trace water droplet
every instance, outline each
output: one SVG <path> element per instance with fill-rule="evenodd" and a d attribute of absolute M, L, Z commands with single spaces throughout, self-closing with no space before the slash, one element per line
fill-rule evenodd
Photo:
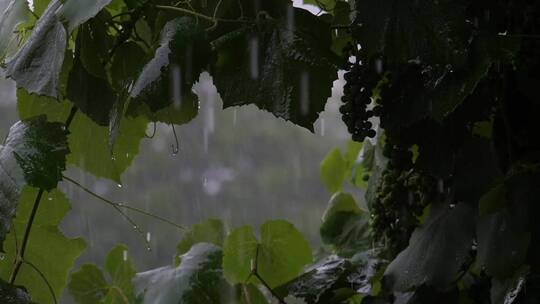
<path fill-rule="evenodd" d="M 320 121 L 320 134 L 321 136 L 325 136 L 325 122 L 324 118 L 321 118 Z"/>
<path fill-rule="evenodd" d="M 252 259 L 250 261 L 250 268 L 253 273 L 256 269 L 255 261 L 256 260 Z"/>
<path fill-rule="evenodd" d="M 122 188 L 124 186 L 121 184 L 117 184 L 118 189 L 119 188 Z"/>
<path fill-rule="evenodd" d="M 128 257 L 128 253 L 127 250 L 124 250 L 123 253 L 123 261 L 127 261 Z"/>
<path fill-rule="evenodd" d="M 146 237 L 146 241 L 149 243 L 151 240 L 151 233 L 149 232 L 147 232 Z"/>
<path fill-rule="evenodd" d="M 116 159 L 116 157 L 115 156 L 111 156 L 111 160 L 115 161 Z"/>
<path fill-rule="evenodd" d="M 53 199 L 53 198 L 49 196 L 47 199 L 48 201 L 52 201 Z"/>
<path fill-rule="evenodd" d="M 454 204 L 449 204 L 449 208 L 451 209 L 455 208 L 456 205 Z"/>
<path fill-rule="evenodd" d="M 0 259 L 2 262 L 5 258 L 5 254 L 0 254 Z"/>

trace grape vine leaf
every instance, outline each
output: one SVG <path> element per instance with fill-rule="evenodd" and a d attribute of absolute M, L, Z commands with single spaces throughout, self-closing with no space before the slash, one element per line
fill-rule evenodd
<path fill-rule="evenodd" d="M 195 245 L 186 253 L 181 257 L 182 263 L 177 267 L 168 266 L 137 274 L 134 283 L 136 294 L 143 298 L 142 304 L 159 303 L 211 304 L 223 303 L 222 295 L 226 294 L 221 292 L 231 287 L 225 281 L 222 276 L 221 264 L 223 254 L 221 248 L 209 243 L 200 243 Z"/>
<path fill-rule="evenodd" d="M 143 117 L 125 117 L 121 122 L 118 139 L 111 154 L 109 147 L 109 128 L 99 126 L 82 113 L 77 113 L 70 127 L 69 144 L 71 152 L 67 158 L 68 163 L 75 165 L 98 177 L 103 177 L 121 183 L 121 175 L 130 165 L 138 153 L 140 141 L 144 138 L 148 121 Z M 70 111 L 71 103 L 65 101 L 56 102 L 46 97 L 29 94 L 23 90 L 17 90 L 17 104 L 19 115 L 22 119 L 45 113 L 49 121 L 65 121 Z"/>
<path fill-rule="evenodd" d="M 92 264 L 83 264 L 80 269 L 72 274 L 68 286 L 70 292 L 78 304 L 109 303 L 132 303 L 136 300 L 133 291 L 132 279 L 135 277 L 136 273 L 133 262 L 129 256 L 127 246 L 123 245 L 116 245 L 108 254 L 105 261 L 105 267 L 111 282 L 107 282 L 104 274 L 100 268 Z"/>
<path fill-rule="evenodd" d="M 59 84 L 59 77 L 62 67 L 67 42 L 66 31 L 56 15 L 56 11 L 62 4 L 60 0 L 53 0 L 37 22 L 33 31 L 28 40 L 23 46 L 6 64 L 6 75 L 17 82 L 17 86 L 25 89 L 29 92 L 49 96 L 55 98 L 58 96 Z"/>
<path fill-rule="evenodd" d="M 38 116 L 30 119 L 21 121 L 13 125 L 3 145 L 0 146 L 0 252 L 6 235 L 10 228 L 12 219 L 15 214 L 21 190 L 25 184 L 47 190 L 53 189 L 62 178 L 62 173 L 65 169 L 66 155 L 70 152 L 67 143 L 67 133 L 61 123 L 49 123 L 44 116 Z"/>
<path fill-rule="evenodd" d="M 108 33 L 109 29 L 107 24 L 111 17 L 106 11 L 102 11 L 93 18 L 84 23 L 78 28 L 76 48 L 80 59 L 84 68 L 91 74 L 96 77 L 107 79 L 107 74 L 105 70 L 106 63 L 108 63 L 110 58 L 109 51 L 113 48 L 114 42 L 113 36 Z M 137 66 L 139 61 L 145 57 L 139 57 L 138 60 L 134 60 L 132 63 L 133 66 Z"/>
<path fill-rule="evenodd" d="M 57 190 L 45 194 L 42 198 L 41 206 L 34 220 L 31 236 L 28 243 L 24 259 L 42 272 L 50 284 L 58 300 L 67 282 L 69 270 L 74 266 L 75 261 L 86 248 L 85 241 L 81 238 L 70 239 L 65 237 L 58 228 L 59 224 L 70 209 L 70 205 L 64 194 Z M 6 254 L 4 260 L 0 260 L 0 278 L 8 280 L 16 254 L 15 236 L 20 241 L 25 229 L 38 189 L 25 187 L 22 192 L 17 211 L 17 216 L 13 221 L 13 229 L 7 237 L 5 244 Z M 40 275 L 28 264 L 23 264 L 15 283 L 24 286 L 32 296 L 32 299 L 38 303 L 54 303 L 52 296 Z"/>
<path fill-rule="evenodd" d="M 494 278 L 492 280 L 490 293 L 491 303 L 498 303 L 511 304 L 515 303 L 519 295 L 523 292 L 525 292 L 526 285 L 530 271 L 530 269 L 528 266 L 524 266 L 519 269 L 510 277 L 502 279 Z"/>
<path fill-rule="evenodd" d="M 365 250 L 371 247 L 372 241 L 370 234 L 369 220 L 369 216 L 359 208 L 351 195 L 346 193 L 338 192 L 331 199 L 328 207 L 323 216 L 323 222 L 320 228 L 320 234 L 322 239 L 325 244 L 332 245 L 339 255 L 349 257 L 360 251 Z"/>
<path fill-rule="evenodd" d="M 407 291 L 415 287 L 419 287 L 425 284 L 429 286 L 444 288 L 448 286 L 457 278 L 463 264 L 468 261 L 475 230 L 474 210 L 466 204 L 458 204 L 454 206 L 449 206 L 441 203 L 431 206 L 430 212 L 425 222 L 413 232 L 408 247 L 393 260 L 385 271 L 385 284 L 396 291 Z"/>
<path fill-rule="evenodd" d="M 298 230 L 291 224 L 285 221 L 279 220 L 268 221 L 260 227 L 260 241 L 257 241 L 250 226 L 245 226 L 235 229 L 230 233 L 225 241 L 224 248 L 223 268 L 225 277 L 230 283 L 245 283 L 250 276 L 251 272 L 251 265 L 257 261 L 256 269 L 259 275 L 268 283 L 270 287 L 276 287 L 296 277 L 304 266 L 312 262 L 312 253 L 309 244 Z M 258 282 L 255 278 L 251 278 L 252 283 Z"/>
<path fill-rule="evenodd" d="M 31 299 L 26 290 L 23 289 L 23 288 L 11 285 L 4 281 L 0 279 L 0 302 L 4 304 L 32 304 Z"/>
<path fill-rule="evenodd" d="M 180 255 L 184 254 L 189 251 L 192 246 L 198 243 L 208 243 L 213 244 L 217 246 L 222 247 L 226 236 L 226 232 L 225 227 L 222 221 L 217 219 L 208 219 L 200 223 L 193 225 L 189 231 L 185 233 L 181 241 L 177 246 L 177 254 Z"/>
<path fill-rule="evenodd" d="M 67 90 L 67 98 L 77 106 L 79 110 L 85 114 L 100 126 L 109 126 L 110 115 L 116 98 L 114 91 L 110 87 L 107 81 L 103 79 L 90 74 L 84 67 L 79 56 L 76 55 L 74 65 L 69 75 Z M 82 34 L 84 30 L 79 33 Z"/>
<path fill-rule="evenodd" d="M 505 208 L 495 213 L 487 215 L 481 216 L 478 221 L 477 228 L 478 250 L 477 255 L 477 264 L 479 268 L 483 266 L 488 274 L 500 278 L 504 278 L 513 274 L 523 263 L 527 255 L 530 238 L 530 234 L 527 230 L 526 224 L 527 220 L 526 213 L 521 211 L 527 207 L 522 206 L 511 209 Z"/>
<path fill-rule="evenodd" d="M 91 304 L 100 303 L 106 293 L 108 286 L 108 284 L 101 269 L 95 265 L 91 264 L 82 264 L 80 269 L 71 274 L 70 280 L 68 286 L 69 291 L 77 304 Z"/>
<path fill-rule="evenodd" d="M 0 58 L 3 58 L 8 50 L 17 39 L 17 35 L 14 33 L 18 25 L 19 25 L 25 22 L 29 19 L 30 13 L 26 1 L 10 0 L 2 0 L 0 3 Z"/>
<path fill-rule="evenodd" d="M 318 117 L 318 113 L 322 111 L 331 92 L 332 83 L 336 79 L 339 60 L 331 51 L 330 25 L 302 9 L 291 8 L 290 18 L 283 16 L 269 21 L 264 19 L 256 28 L 247 26 L 237 31 L 227 41 L 213 42 L 218 52 L 218 59 L 213 74 L 216 86 L 224 102 L 224 107 L 237 106 L 253 103 L 261 109 L 266 110 L 277 116 L 313 131 L 313 123 Z"/>
<path fill-rule="evenodd" d="M 147 58 L 147 55 L 141 47 L 137 43 L 130 41 L 121 45 L 117 48 L 111 61 L 111 78 L 112 84 L 115 89 L 123 89 L 127 83 L 130 83 L 134 82 L 144 66 L 145 59 Z"/>
<path fill-rule="evenodd" d="M 237 297 L 239 300 L 239 304 L 268 304 L 268 302 L 264 295 L 262 293 L 257 287 L 252 284 L 240 284 L 238 290 L 239 293 Z"/>
<path fill-rule="evenodd" d="M 67 27 L 70 34 L 75 28 L 89 19 L 95 16 L 107 5 L 112 1 L 110 0 L 67 0 L 57 13 L 61 18 L 67 22 Z"/>
<path fill-rule="evenodd" d="M 189 17 L 180 17 L 167 22 L 161 33 L 161 41 L 160 46 L 156 51 L 153 59 L 146 64 L 130 92 L 130 96 L 135 99 L 134 103 L 145 103 L 153 113 L 173 103 L 179 109 L 183 103 L 188 103 L 195 97 L 191 90 L 193 84 L 198 78 L 203 69 L 207 66 L 210 55 L 210 44 L 206 40 L 203 28 L 193 19 Z"/>
<path fill-rule="evenodd" d="M 336 148 L 331 151 L 322 161 L 320 167 L 320 176 L 321 180 L 326 188 L 330 193 L 335 193 L 339 191 L 342 187 L 343 183 L 346 178 L 348 173 L 348 169 L 347 162 L 343 156 L 340 150 Z"/>

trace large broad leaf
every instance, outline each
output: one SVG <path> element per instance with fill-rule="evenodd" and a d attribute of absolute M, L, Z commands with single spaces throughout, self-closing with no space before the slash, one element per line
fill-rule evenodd
<path fill-rule="evenodd" d="M 139 151 L 139 144 L 145 133 L 148 121 L 142 117 L 122 119 L 118 137 L 111 155 L 109 147 L 109 128 L 99 126 L 83 114 L 77 113 L 70 127 L 69 145 L 71 152 L 68 158 L 68 162 L 81 168 L 96 176 L 110 179 L 120 183 L 121 175 L 129 166 Z M 28 94 L 22 90 L 18 90 L 18 111 L 21 118 L 31 117 L 40 114 L 46 114 L 49 121 L 65 121 L 70 112 L 71 104 L 67 102 L 54 102 L 48 98 Z"/>
<path fill-rule="evenodd" d="M 332 245 L 338 254 L 344 256 L 352 256 L 358 252 L 372 247 L 372 239 L 370 235 L 369 219 L 369 215 L 358 208 L 353 198 L 350 194 L 342 193 L 336 193 L 329 202 L 329 205 L 323 217 L 323 224 L 321 225 L 320 232 L 323 242 L 329 245 Z"/>
<path fill-rule="evenodd" d="M 244 105 L 253 103 L 277 116 L 309 129 L 313 131 L 313 123 L 324 108 L 327 99 L 331 94 L 332 83 L 337 77 L 337 68 L 335 55 L 331 51 L 331 33 L 329 25 L 310 13 L 300 9 L 290 8 L 290 18 L 283 17 L 263 21 L 255 27 L 247 27 L 229 35 L 230 39 L 222 39 L 213 43 L 218 50 L 219 56 L 214 77 L 216 85 L 223 99 L 225 107 Z"/>
<path fill-rule="evenodd" d="M 385 272 L 386 282 L 391 289 L 398 291 L 406 291 L 425 284 L 431 286 L 445 288 L 457 278 L 464 264 L 468 261 L 475 231 L 474 210 L 465 204 L 450 206 L 443 204 L 432 205 L 429 216 L 423 225 L 415 230 L 409 242 L 409 246 L 392 261 Z"/>
<path fill-rule="evenodd" d="M 173 104 L 179 109 L 183 103 L 191 103 L 195 97 L 191 90 L 193 84 L 198 78 L 203 69 L 208 65 L 210 56 L 210 44 L 206 39 L 204 30 L 193 18 L 183 17 L 169 21 L 162 30 L 160 47 L 156 50 L 154 58 L 145 66 L 129 94 L 139 103 L 144 103 L 154 112 Z"/>
<path fill-rule="evenodd" d="M 58 96 L 59 84 L 59 77 L 63 63 L 67 39 L 66 31 L 56 15 L 56 11 L 61 5 L 61 0 L 53 0 L 38 21 L 31 35 L 28 40 L 24 45 L 7 63 L 6 75 L 10 77 L 16 81 L 18 86 L 23 88 L 32 93 L 36 93 L 40 95 L 45 95 L 56 98 Z"/>
<path fill-rule="evenodd" d="M 390 65 L 406 63 L 410 60 L 417 60 L 429 63 L 436 63 L 445 62 L 457 64 L 462 63 L 470 35 L 465 19 L 463 8 L 449 0 L 436 1 L 422 0 L 409 3 L 397 0 L 366 0 L 364 1 L 356 1 L 357 19 L 355 23 L 359 24 L 355 34 L 362 46 L 362 51 L 369 57 L 384 54 Z"/>
<path fill-rule="evenodd" d="M 74 265 L 75 261 L 84 250 L 86 246 L 84 240 L 80 238 L 74 239 L 67 239 L 57 227 L 70 209 L 69 203 L 63 193 L 55 190 L 43 195 L 41 204 L 33 223 L 24 258 L 42 273 L 50 284 L 57 299 L 61 297 L 63 289 L 66 285 L 69 271 Z M 0 278 L 8 280 L 12 269 L 12 264 L 16 256 L 16 242 L 20 245 L 34 202 L 38 190 L 27 187 L 23 191 L 17 209 L 17 216 L 13 222 L 13 229 L 7 237 L 5 245 L 6 253 L 5 258 L 0 261 Z M 54 303 L 52 296 L 43 278 L 27 263 L 23 264 L 14 284 L 25 286 L 31 295 L 33 300 L 39 303 Z"/>
<path fill-rule="evenodd" d="M 185 254 L 181 257 L 182 263 L 177 267 L 164 267 L 137 274 L 134 281 L 136 294 L 143 297 L 143 304 L 159 303 L 168 304 L 180 303 L 189 304 L 215 304 L 224 303 L 222 296 L 225 294 L 222 292 L 228 288 L 228 284 L 223 280 L 221 268 L 222 256 L 222 250 L 218 247 L 214 245 L 206 243 L 201 243 L 192 247 L 190 251 Z"/>
<path fill-rule="evenodd" d="M 290 223 L 278 220 L 276 221 L 269 221 L 263 224 L 260 229 L 260 241 L 257 241 L 250 226 L 246 226 L 235 229 L 229 235 L 225 241 L 223 267 L 225 276 L 230 283 L 245 283 L 252 271 L 252 266 L 255 266 L 259 275 L 272 287 L 278 286 L 292 279 L 297 276 L 303 267 L 312 261 L 312 254 L 309 244 L 297 229 Z M 256 279 L 252 278 L 251 282 L 258 282 Z"/>
<path fill-rule="evenodd" d="M 226 236 L 226 231 L 223 223 L 221 220 L 213 219 L 209 219 L 205 221 L 198 224 L 193 225 L 190 231 L 186 232 L 180 242 L 177 246 L 177 254 L 181 255 L 189 251 L 192 246 L 198 243 L 210 243 L 220 247 L 222 246 Z"/>
<path fill-rule="evenodd" d="M 503 278 L 512 274 L 516 269 L 520 267 L 525 260 L 530 240 L 530 234 L 527 230 L 526 226 L 527 220 L 527 214 L 519 211 L 524 207 L 521 206 L 510 209 L 504 208 L 496 213 L 483 216 L 479 218 L 477 228 L 478 251 L 477 256 L 477 263 L 478 267 L 485 267 L 486 271 L 491 275 L 499 278 Z"/>
<path fill-rule="evenodd" d="M 79 25 L 98 14 L 100 10 L 111 2 L 111 0 L 67 0 L 58 12 L 57 14 L 63 18 L 67 23 L 69 32 L 71 32 Z"/>
<path fill-rule="evenodd" d="M 4 281 L 0 279 L 0 302 L 4 304 L 32 304 L 30 297 L 25 290 L 19 287 L 11 285 Z"/>
<path fill-rule="evenodd" d="M 135 276 L 136 272 L 131 259 L 128 255 L 128 248 L 124 245 L 117 245 L 108 253 L 105 263 L 105 269 L 110 277 L 110 282 L 107 281 L 101 269 L 94 265 L 90 264 L 83 264 L 80 269 L 72 274 L 68 287 L 71 294 L 78 304 L 108 303 L 132 303 L 135 299 L 133 292 L 132 280 Z"/>
<path fill-rule="evenodd" d="M 0 145 L 0 251 L 3 248 L 2 244 L 6 235 L 10 228 L 12 219 L 15 214 L 20 193 L 25 184 L 47 190 L 54 189 L 62 177 L 62 172 L 65 168 L 66 156 L 69 152 L 67 145 L 67 133 L 61 123 L 48 123 L 43 115 L 27 120 L 21 121 L 12 126 L 4 145 Z"/>
<path fill-rule="evenodd" d="M 14 33 L 18 25 L 28 20 L 30 13 L 26 1 L 10 0 L 1 0 L 0 3 L 0 59 L 4 57 L 7 51 L 17 40 L 17 35 Z"/>

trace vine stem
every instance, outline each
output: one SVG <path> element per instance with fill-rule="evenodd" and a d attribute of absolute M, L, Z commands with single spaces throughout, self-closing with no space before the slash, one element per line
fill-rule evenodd
<path fill-rule="evenodd" d="M 173 6 L 159 5 L 155 5 L 155 8 L 162 10 L 166 10 L 184 13 L 187 14 L 206 20 L 215 24 L 219 22 L 243 23 L 251 23 L 251 22 L 247 20 L 237 19 L 228 19 L 212 17 L 207 15 L 205 15 L 195 11 L 183 8 Z"/>
<path fill-rule="evenodd" d="M 55 304 L 58 303 L 57 300 L 57 299 L 51 284 L 50 283 L 47 279 L 45 275 L 33 264 L 25 260 L 23 263 L 29 266 L 35 271 L 37 272 L 39 276 L 40 276 L 47 286 L 50 292 L 52 297 Z"/>
<path fill-rule="evenodd" d="M 125 204 L 114 202 L 95 193 L 78 182 L 64 175 L 63 178 L 71 183 L 75 185 L 85 192 L 105 203 L 112 206 L 118 210 L 122 208 L 135 212 L 139 213 L 163 222 L 175 227 L 181 230 L 185 230 L 187 229 L 183 226 L 175 223 L 170 220 L 135 207 L 130 206 Z M 124 212 L 119 211 L 124 215 Z"/>
<path fill-rule="evenodd" d="M 25 261 L 24 257 L 31 231 L 36 215 L 40 205 L 41 199 L 45 190 L 43 189 L 39 189 L 34 202 L 28 221 L 25 228 L 25 232 L 23 236 L 22 244 L 20 250 L 17 251 L 17 255 L 15 259 L 14 267 L 9 280 L 9 284 L 14 284 L 17 276 L 20 271 L 21 267 Z M 66 118 L 65 127 L 66 131 L 68 130 L 78 109 L 75 105 L 71 109 L 67 119 Z"/>

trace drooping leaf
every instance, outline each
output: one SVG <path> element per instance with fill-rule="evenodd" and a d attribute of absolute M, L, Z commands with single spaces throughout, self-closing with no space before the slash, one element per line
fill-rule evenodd
<path fill-rule="evenodd" d="M 89 19 L 97 15 L 102 8 L 109 4 L 112 0 L 67 0 L 57 13 L 62 19 L 66 21 L 68 25 L 67 27 L 70 34 L 75 28 Z"/>
<path fill-rule="evenodd" d="M 121 121 L 118 139 L 115 144 L 112 154 L 109 149 L 109 131 L 107 127 L 101 127 L 96 124 L 84 114 L 77 113 L 70 127 L 69 146 L 71 151 L 67 159 L 69 163 L 77 166 L 96 176 L 110 179 L 120 183 L 122 174 L 129 166 L 139 151 L 139 144 L 145 133 L 148 122 L 144 117 L 131 118 L 127 117 Z M 70 102 L 54 102 L 47 98 L 28 94 L 22 90 L 18 90 L 18 111 L 21 118 L 30 117 L 41 114 L 46 114 L 49 121 L 65 121 L 69 114 L 71 106 Z"/>
<path fill-rule="evenodd" d="M 67 283 L 69 270 L 74 266 L 75 261 L 84 250 L 86 246 L 84 240 L 80 238 L 69 239 L 64 236 L 58 227 L 63 218 L 70 209 L 69 203 L 63 193 L 54 190 L 51 192 L 43 194 L 42 201 L 34 220 L 30 237 L 26 248 L 25 259 L 42 272 L 51 286 L 57 299 L 60 299 L 63 290 Z M 16 254 L 15 237 L 18 237 L 19 244 L 24 233 L 38 190 L 30 187 L 25 187 L 22 192 L 17 211 L 17 215 L 13 222 L 13 227 L 5 242 L 6 255 L 4 259 L 0 261 L 0 278 L 8 280 Z M 35 302 L 39 303 L 54 303 L 52 296 L 41 276 L 28 264 L 23 264 L 14 284 L 25 286 Z"/>
<path fill-rule="evenodd" d="M 66 31 L 56 15 L 56 11 L 62 4 L 60 0 L 53 0 L 38 21 L 33 31 L 28 40 L 23 46 L 7 63 L 6 75 L 17 82 L 17 86 L 25 89 L 29 92 L 49 96 L 55 98 L 58 96 L 59 84 L 59 77 L 63 63 L 67 39 Z"/>
<path fill-rule="evenodd" d="M 72 102 L 85 114 L 100 126 L 109 126 L 110 113 L 113 107 L 116 97 L 113 90 L 109 86 L 108 82 L 89 73 L 83 66 L 79 57 L 76 57 L 74 65 L 69 75 L 67 91 L 67 98 Z"/>
<path fill-rule="evenodd" d="M 330 26 L 306 11 L 289 7 L 290 19 L 284 14 L 273 20 L 263 22 L 256 27 L 247 27 L 236 32 L 225 42 L 213 42 L 219 53 L 214 79 L 226 107 L 253 104 L 278 116 L 313 131 L 313 123 L 324 108 L 327 99 L 331 94 L 330 90 L 332 83 L 337 77 L 337 60 L 331 50 Z"/>
<path fill-rule="evenodd" d="M 25 184 L 47 190 L 53 189 L 62 178 L 62 173 L 65 168 L 66 156 L 69 152 L 67 144 L 67 133 L 61 123 L 49 123 L 44 116 L 38 116 L 30 119 L 21 121 L 12 126 L 4 145 L 0 145 L 0 252 L 6 235 L 10 228 L 12 219 L 15 214 L 21 191 Z"/>
<path fill-rule="evenodd" d="M 469 252 L 471 248 L 474 234 L 474 210 L 466 204 L 459 204 L 455 206 L 450 206 L 443 204 L 438 204 L 431 207 L 430 212 L 424 224 L 415 230 L 409 242 L 409 246 L 396 257 L 387 268 L 385 274 L 387 286 L 397 291 L 406 291 L 424 284 L 441 288 L 445 288 L 457 278 L 462 266 L 469 260 Z"/>
<path fill-rule="evenodd" d="M 323 216 L 323 222 L 320 229 L 320 234 L 322 239 L 325 244 L 332 245 L 339 255 L 350 257 L 356 253 L 371 247 L 373 242 L 370 236 L 369 223 L 369 216 L 359 208 L 353 198 L 350 194 L 338 192 L 331 199 L 328 207 Z"/>
<path fill-rule="evenodd" d="M 339 191 L 342 187 L 343 183 L 347 177 L 348 171 L 347 163 L 341 153 L 340 149 L 334 149 L 325 157 L 321 163 L 320 168 L 320 175 L 321 179 L 327 190 L 331 193 L 335 193 Z"/>
<path fill-rule="evenodd" d="M 82 63 L 82 66 L 91 74 L 96 77 L 107 79 L 107 75 L 105 70 L 105 66 L 111 58 L 109 52 L 112 48 L 114 43 L 114 39 L 108 32 L 108 28 L 107 23 L 111 17 L 106 11 L 103 11 L 95 17 L 84 23 L 79 27 L 77 35 L 77 45 L 74 47 L 78 48 L 78 56 Z M 141 60 L 141 56 L 136 61 L 132 62 L 132 66 L 137 66 L 137 62 Z"/>
<path fill-rule="evenodd" d="M 221 263 L 222 261 L 222 252 L 220 248 L 214 245 L 206 243 L 195 244 L 186 254 L 181 257 L 182 263 L 177 267 L 168 266 L 137 274 L 137 276 L 134 281 L 136 294 L 143 297 L 142 304 L 159 303 L 211 304 L 225 303 L 222 298 L 223 292 L 228 286 L 222 277 Z"/>
<path fill-rule="evenodd" d="M 147 57 L 146 53 L 141 48 L 137 43 L 130 41 L 118 47 L 111 61 L 111 81 L 116 89 L 124 88 L 128 84 L 134 82 L 144 66 L 144 61 Z"/>
<path fill-rule="evenodd" d="M 198 224 L 193 225 L 190 231 L 186 232 L 180 242 L 177 246 L 177 254 L 181 255 L 189 251 L 192 246 L 198 243 L 210 243 L 220 247 L 222 246 L 226 236 L 226 231 L 223 223 L 221 220 L 213 219 L 209 219 Z"/>
<path fill-rule="evenodd" d="M 31 298 L 28 294 L 23 288 L 11 285 L 4 281 L 0 279 L 0 302 L 4 304 L 32 304 Z"/>
<path fill-rule="evenodd" d="M 210 54 L 210 44 L 205 38 L 204 30 L 194 19 L 187 17 L 181 17 L 168 22 L 162 30 L 160 47 L 156 50 L 154 58 L 145 66 L 130 92 L 131 97 L 138 102 L 145 103 L 153 113 L 172 104 L 180 109 L 182 103 L 189 103 L 194 97 L 191 89 L 194 82 L 209 62 Z"/>
<path fill-rule="evenodd" d="M 284 221 L 277 220 L 275 221 L 269 221 L 263 224 L 260 229 L 260 234 L 261 238 L 259 243 L 253 234 L 251 227 L 247 226 L 241 227 L 233 230 L 225 240 L 223 266 L 225 278 L 231 283 L 244 283 L 249 277 L 251 273 L 251 265 L 256 266 L 257 272 L 271 287 L 275 287 L 288 281 L 297 276 L 303 266 L 304 266 L 312 261 L 312 254 L 309 244 L 295 227 L 291 224 Z M 257 283 L 256 279 L 252 278 L 250 282 Z"/>
<path fill-rule="evenodd" d="M 8 0 L 2 0 L 0 3 L 0 59 L 4 57 L 9 48 L 17 41 L 17 35 L 14 33 L 18 25 L 27 21 L 30 15 L 30 13 L 26 1 Z"/>

